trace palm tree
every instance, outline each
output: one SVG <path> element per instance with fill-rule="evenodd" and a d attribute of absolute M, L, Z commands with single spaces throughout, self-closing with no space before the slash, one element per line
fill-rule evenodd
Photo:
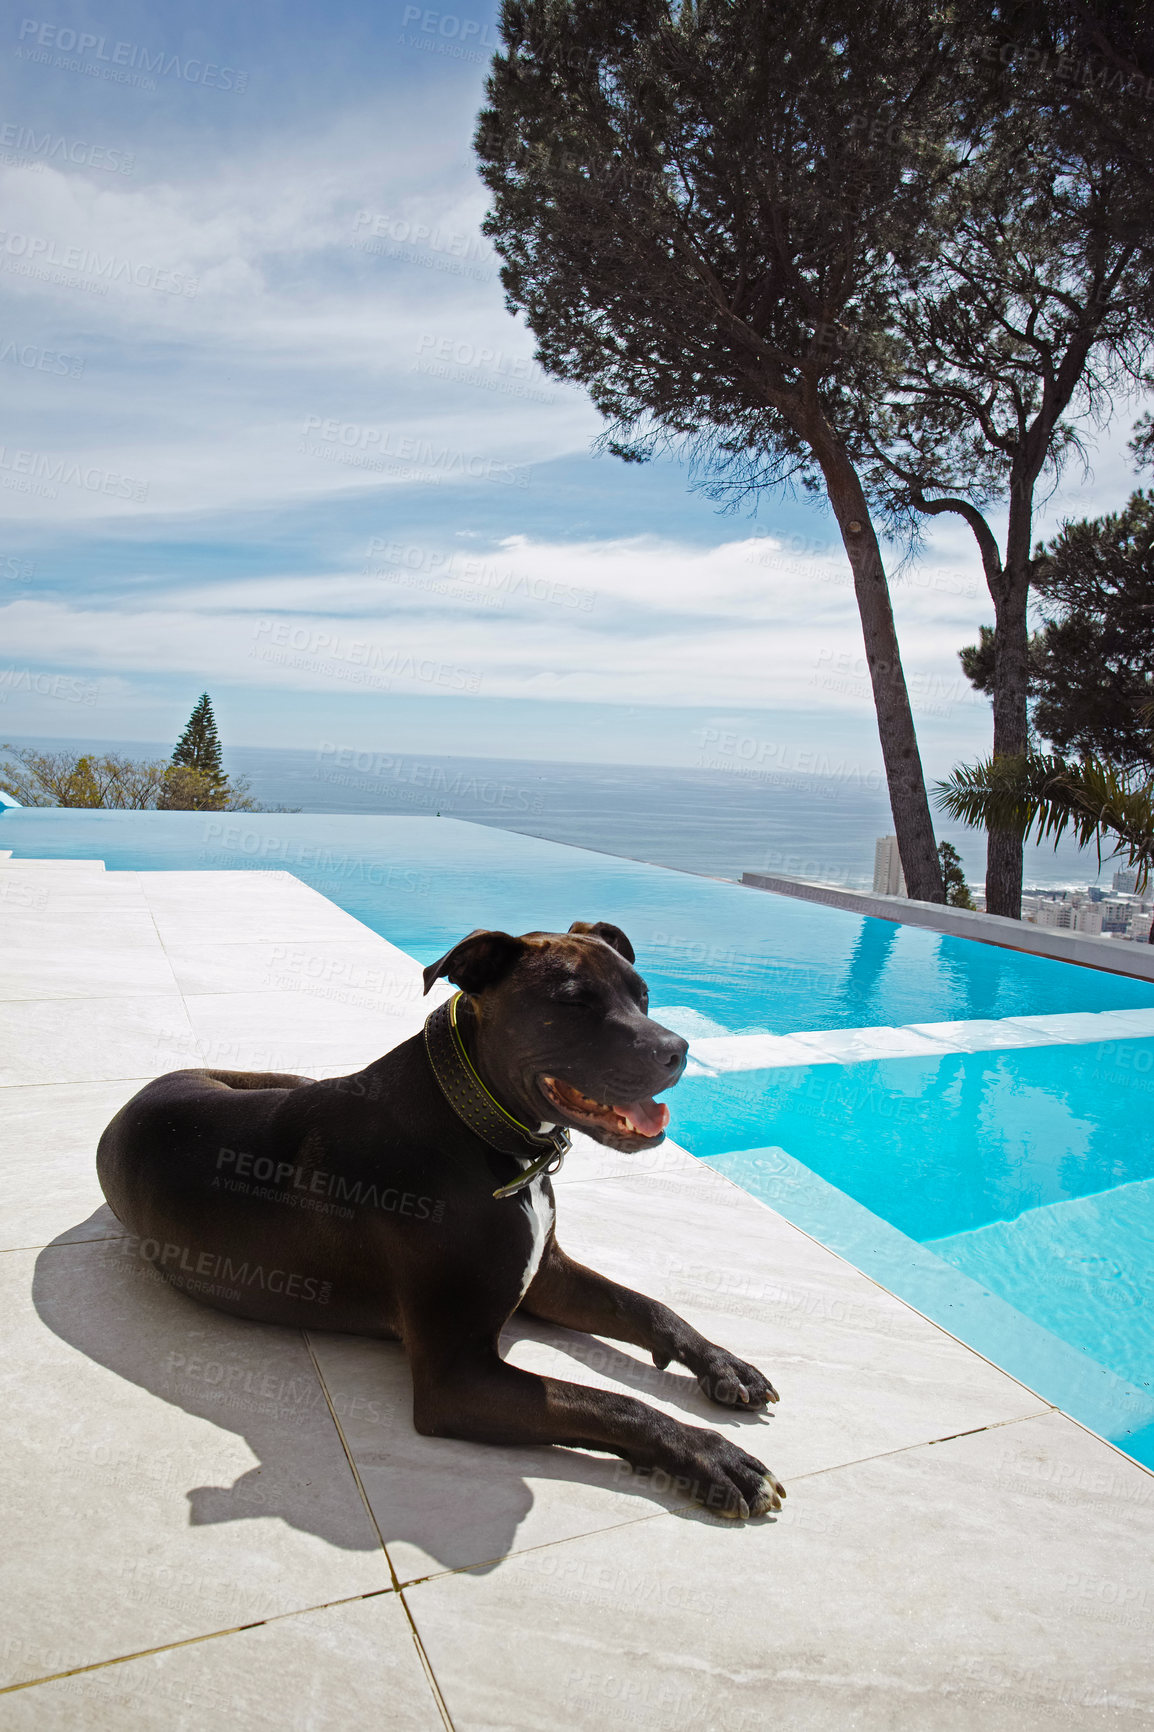
<path fill-rule="evenodd" d="M 1037 843 L 1052 836 L 1056 847 L 1069 828 L 1081 847 L 1096 842 L 1100 865 L 1104 840 L 1113 840 L 1112 857 L 1125 856 L 1127 864 L 1138 867 L 1137 889 L 1145 890 L 1154 861 L 1154 782 L 1140 773 L 1125 770 L 1092 755 L 1071 763 L 1057 755 L 1031 751 L 1020 756 L 993 758 L 956 768 L 948 779 L 935 785 L 934 795 L 940 810 L 974 828 L 1019 828 L 1025 836 L 1035 827 Z M 1154 943 L 1154 920 L 1149 941 Z"/>

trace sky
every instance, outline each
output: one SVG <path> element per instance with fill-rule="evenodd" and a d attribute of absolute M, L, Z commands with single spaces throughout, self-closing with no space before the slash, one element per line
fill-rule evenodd
<path fill-rule="evenodd" d="M 831 516 L 810 499 L 763 496 L 754 515 L 721 513 L 674 460 L 641 467 L 592 453 L 601 422 L 581 392 L 535 367 L 531 333 L 505 309 L 495 258 L 479 232 L 487 201 L 473 164 L 471 138 L 497 33 L 493 9 L 340 4 L 199 5 L 194 23 L 175 5 L 56 6 L 0 24 L 0 374 L 7 404 L 0 452 L 0 738 L 174 741 L 202 688 L 211 692 L 224 745 L 318 748 L 322 742 L 366 749 L 562 760 L 732 766 L 751 740 L 781 768 L 877 771 L 880 752 L 848 567 Z M 895 613 L 928 777 L 990 749 L 990 709 L 961 676 L 956 653 L 992 615 L 970 531 L 936 519 L 923 556 L 893 579 Z M 1124 448 L 1139 406 L 1122 407 L 1083 474 L 1077 467 L 1039 515 L 1037 530 L 1120 506 L 1137 483 Z"/>

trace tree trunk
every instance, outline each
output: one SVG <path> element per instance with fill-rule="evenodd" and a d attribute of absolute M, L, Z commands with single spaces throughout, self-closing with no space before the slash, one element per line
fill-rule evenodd
<path fill-rule="evenodd" d="M 994 757 L 1022 755 L 1028 748 L 1028 629 L 1027 618 L 1028 584 L 1019 592 L 1004 596 L 995 606 Z M 987 845 L 986 911 L 1020 920 L 1023 877 L 1023 830 L 990 830 Z"/>
<path fill-rule="evenodd" d="M 1014 475 L 1011 480 L 1005 563 L 993 597 L 995 605 L 995 668 L 993 756 L 1021 756 L 1029 746 L 1028 700 L 1029 678 L 1028 612 L 1033 481 Z M 986 911 L 1015 919 L 1021 918 L 1024 831 L 1014 829 L 989 831 L 987 851 Z"/>
<path fill-rule="evenodd" d="M 898 849 L 909 897 L 943 904 L 945 898 L 931 815 L 882 557 L 859 478 L 844 450 L 827 448 L 819 453 L 828 493 L 850 561 L 871 681 Z"/>

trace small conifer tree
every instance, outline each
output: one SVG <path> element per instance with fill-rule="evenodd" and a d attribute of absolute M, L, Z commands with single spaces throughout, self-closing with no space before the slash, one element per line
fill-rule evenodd
<path fill-rule="evenodd" d="M 197 701 L 185 730 L 173 753 L 171 761 L 173 765 L 198 771 L 214 785 L 223 788 L 227 786 L 227 779 L 223 771 L 219 738 L 209 694 L 205 691 Z"/>

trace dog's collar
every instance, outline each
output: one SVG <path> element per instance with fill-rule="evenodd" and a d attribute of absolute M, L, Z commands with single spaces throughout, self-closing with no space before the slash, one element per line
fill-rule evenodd
<path fill-rule="evenodd" d="M 432 1011 L 424 1026 L 425 1046 L 434 1075 L 450 1107 L 471 1131 L 492 1147 L 517 1158 L 534 1157 L 529 1167 L 514 1181 L 493 1191 L 494 1198 L 502 1198 L 521 1190 L 542 1172 L 556 1173 L 571 1145 L 570 1134 L 561 1125 L 546 1133 L 533 1131 L 509 1114 L 486 1089 L 467 1056 L 457 1024 L 457 1006 L 463 994 L 459 993 Z"/>

